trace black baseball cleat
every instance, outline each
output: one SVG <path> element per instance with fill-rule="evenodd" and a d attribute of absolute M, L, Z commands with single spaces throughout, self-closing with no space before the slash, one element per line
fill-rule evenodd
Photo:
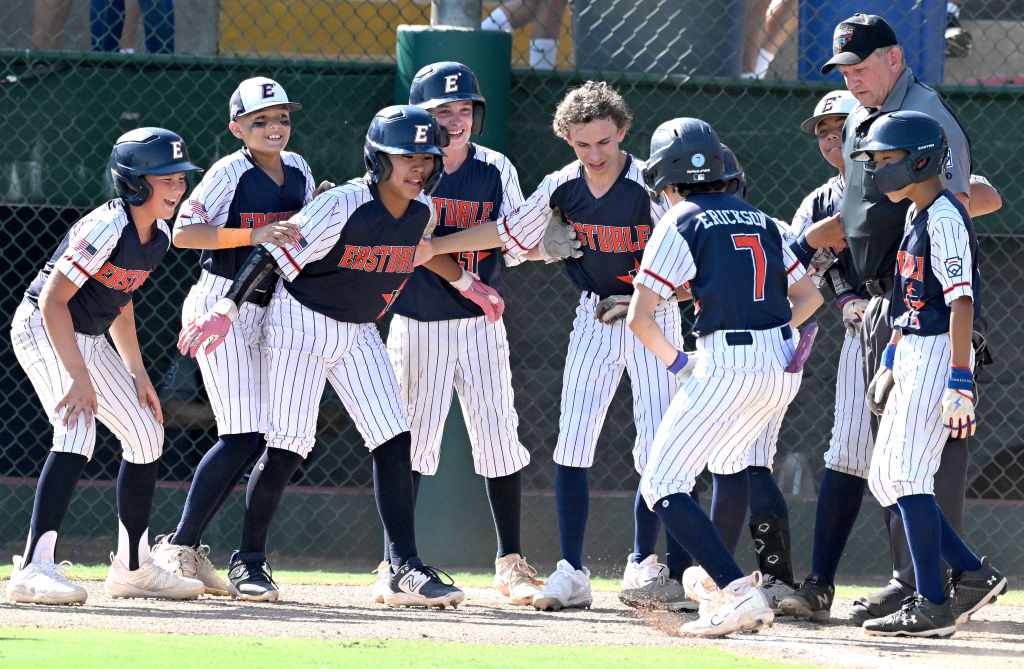
<path fill-rule="evenodd" d="M 988 604 L 994 603 L 997 597 L 1007 592 L 1007 579 L 997 570 L 988 563 L 987 558 L 982 558 L 982 565 L 980 569 L 972 571 L 966 571 L 952 577 L 952 605 L 955 618 L 957 624 L 964 624 L 968 622 L 971 615 Z"/>
<path fill-rule="evenodd" d="M 899 610 L 886 616 L 865 621 L 862 626 L 866 634 L 878 636 L 906 636 L 948 638 L 956 632 L 956 623 L 953 612 L 951 599 L 947 597 L 943 603 L 936 604 L 915 593 L 903 601 Z"/>
<path fill-rule="evenodd" d="M 278 600 L 279 590 L 272 577 L 272 571 L 263 553 L 243 553 L 236 550 L 231 557 L 229 569 L 229 591 L 232 596 L 244 601 L 273 602 Z"/>
<path fill-rule="evenodd" d="M 857 625 L 861 625 L 868 620 L 882 618 L 900 610 L 903 602 L 909 597 L 915 594 L 915 589 L 894 578 L 882 589 L 866 597 L 859 598 L 854 602 L 850 617 L 851 621 Z"/>
<path fill-rule="evenodd" d="M 385 596 L 384 603 L 392 607 L 437 607 L 442 609 L 448 606 L 456 607 L 464 600 L 465 594 L 454 583 L 450 576 L 444 571 L 424 565 L 419 559 L 413 559 L 402 565 L 392 577 L 390 583 L 390 593 Z M 441 578 L 442 574 L 446 581 Z"/>
<path fill-rule="evenodd" d="M 830 621 L 830 613 L 834 598 L 835 590 L 834 585 L 825 583 L 812 576 L 806 579 L 796 592 L 781 599 L 779 603 L 779 608 L 782 614 L 800 619 L 805 619 L 815 622 L 822 623 Z"/>

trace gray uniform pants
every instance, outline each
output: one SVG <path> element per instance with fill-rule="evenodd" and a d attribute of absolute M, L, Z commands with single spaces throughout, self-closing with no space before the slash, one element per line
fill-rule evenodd
<path fill-rule="evenodd" d="M 965 493 L 967 483 L 968 439 L 950 439 L 943 450 L 941 461 L 935 476 L 935 495 L 938 505 L 953 528 L 962 536 Z M 887 321 L 889 302 L 888 297 L 872 297 L 866 310 L 861 334 L 866 385 L 870 383 L 880 363 L 881 355 L 891 336 L 891 330 Z M 902 520 L 899 514 L 883 509 L 884 520 L 888 530 L 893 566 L 893 576 L 911 587 L 915 587 L 915 574 Z M 879 418 L 872 415 L 872 434 L 877 437 Z"/>

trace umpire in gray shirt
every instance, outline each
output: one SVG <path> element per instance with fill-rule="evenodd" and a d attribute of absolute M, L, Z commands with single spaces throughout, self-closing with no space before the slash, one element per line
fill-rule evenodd
<path fill-rule="evenodd" d="M 924 112 L 938 121 L 944 129 L 950 150 L 941 176 L 946 187 L 956 195 L 970 212 L 971 149 L 967 136 L 957 120 L 936 91 L 919 81 L 905 64 L 902 50 L 891 27 L 880 16 L 857 14 L 838 24 L 834 33 L 833 56 L 822 68 L 824 75 L 838 67 L 850 91 L 861 104 L 846 118 L 843 151 L 847 187 L 839 218 L 856 272 L 872 297 L 865 305 L 862 327 L 862 344 L 866 382 L 871 383 L 880 362 L 880 355 L 891 335 L 887 317 L 898 246 L 903 235 L 909 200 L 895 204 L 877 190 L 872 179 L 865 172 L 865 163 L 850 159 L 854 144 L 876 115 L 901 109 Z M 915 576 L 900 515 L 884 511 L 893 558 L 893 580 L 880 591 L 855 603 L 852 616 L 857 623 L 897 611 L 903 598 L 914 592 Z M 936 500 L 952 526 L 962 533 L 967 461 L 967 440 L 950 440 L 943 452 L 942 461 L 935 478 Z M 880 412 L 884 405 L 871 408 Z"/>

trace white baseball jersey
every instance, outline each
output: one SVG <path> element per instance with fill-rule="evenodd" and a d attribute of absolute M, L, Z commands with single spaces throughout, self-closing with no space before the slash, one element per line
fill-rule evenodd
<path fill-rule="evenodd" d="M 908 212 L 904 238 L 897 256 L 896 278 L 889 316 L 901 335 L 896 348 L 893 370 L 893 383 L 880 424 L 868 480 L 871 491 L 882 506 L 894 505 L 903 495 L 934 494 L 934 479 L 949 432 L 941 418 L 941 399 L 949 378 L 951 359 L 951 344 L 949 332 L 950 304 L 959 298 L 970 297 L 977 311 L 981 281 L 977 266 L 977 247 L 971 220 L 955 197 L 947 191 L 925 210 L 918 213 L 912 205 Z"/>
<path fill-rule="evenodd" d="M 131 294 L 143 284 L 167 251 L 171 234 L 164 221 L 157 220 L 154 237 L 143 245 L 121 199 L 113 200 L 91 212 L 73 226 L 27 291 L 13 318 L 11 329 L 12 346 L 19 363 L 27 374 L 54 430 L 52 450 L 92 457 L 95 445 L 97 418 L 120 440 L 125 460 L 141 464 L 157 461 L 163 451 L 164 430 L 149 408 L 140 408 L 134 383 L 120 356 L 104 335 L 122 308 L 131 301 Z M 87 420 L 81 413 L 73 425 L 65 426 L 54 408 L 71 387 L 71 379 L 58 358 L 37 305 L 39 294 L 53 271 L 59 272 L 80 288 L 68 303 L 78 347 L 86 364 L 97 399 L 96 416 Z"/>
<path fill-rule="evenodd" d="M 738 198 L 727 194 L 696 195 L 672 208 L 657 227 L 643 257 L 637 282 L 669 300 L 677 287 L 688 283 L 696 303 L 697 365 L 681 385 L 658 428 L 641 481 L 641 491 L 649 507 L 667 495 L 691 492 L 697 476 L 707 467 L 714 472 L 733 474 L 748 466 L 749 452 L 756 438 L 766 431 L 772 418 L 790 403 L 799 388 L 800 376 L 783 371 L 795 348 L 789 324 L 791 314 L 785 288 L 804 276 L 804 271 L 785 243 L 775 221 Z"/>
<path fill-rule="evenodd" d="M 277 287 L 267 311 L 263 339 L 268 356 L 268 377 L 271 390 L 266 437 L 268 446 L 291 451 L 306 457 L 314 446 L 316 421 L 325 382 L 329 380 L 370 450 L 409 429 L 394 372 L 373 320 L 385 314 L 412 273 L 415 250 L 432 216 L 430 200 L 421 194 L 400 219 L 393 219 L 376 196 L 376 187 L 359 178 L 332 189 L 309 203 L 291 221 L 299 225 L 302 239 L 298 247 L 265 246 L 275 260 L 285 281 Z"/>
<path fill-rule="evenodd" d="M 412 470 L 428 475 L 435 475 L 439 462 L 443 428 L 450 409 L 453 388 L 457 390 L 471 443 L 475 472 L 489 478 L 508 476 L 528 465 L 531 456 L 518 439 L 518 417 L 514 404 L 507 337 L 504 322 L 489 323 L 478 306 L 461 296 L 447 281 L 425 268 L 417 268 L 396 302 L 388 336 L 388 352 L 399 381 L 401 397 L 411 424 Z M 515 167 L 503 154 L 472 143 L 467 158 L 454 173 L 446 173 L 431 198 L 437 223 L 433 236 L 450 234 L 511 213 L 524 202 Z M 502 266 L 513 257 L 497 249 L 452 254 L 463 268 L 478 275 L 484 283 L 502 292 Z"/>
<path fill-rule="evenodd" d="M 182 206 L 175 225 L 178 229 L 197 224 L 236 228 L 254 228 L 287 219 L 311 199 L 315 186 L 309 167 L 300 155 L 286 151 L 280 153 L 286 181 L 280 187 L 253 161 L 247 150 L 243 149 L 224 157 L 213 165 Z M 239 316 L 221 346 L 210 355 L 200 351 L 196 357 L 217 423 L 219 435 L 265 431 L 264 408 L 267 395 L 266 363 L 261 346 L 265 308 L 276 281 L 275 277 L 259 286 L 258 299 L 239 305 Z M 227 291 L 235 274 L 252 251 L 251 246 L 203 251 L 200 263 L 202 268 L 199 280 L 189 292 L 182 309 L 183 326 L 206 313 Z"/>

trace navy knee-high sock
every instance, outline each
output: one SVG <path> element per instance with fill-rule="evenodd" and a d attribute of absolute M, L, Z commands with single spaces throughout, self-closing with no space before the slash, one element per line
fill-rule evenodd
<path fill-rule="evenodd" d="M 555 493 L 562 558 L 576 569 L 581 569 L 583 564 L 584 539 L 589 506 L 588 475 L 587 468 L 572 467 L 555 464 Z"/>
<path fill-rule="evenodd" d="M 666 540 L 666 565 L 668 568 L 670 578 L 681 582 L 683 572 L 688 568 L 694 564 L 693 558 L 690 554 L 673 536 L 666 526 L 665 530 Z M 690 495 L 694 501 L 699 507 L 699 498 L 695 489 Z"/>
<path fill-rule="evenodd" d="M 521 472 L 517 472 L 501 477 L 485 478 L 485 486 L 496 532 L 497 544 L 496 557 L 501 557 L 514 553 L 521 554 Z"/>
<path fill-rule="evenodd" d="M 206 453 L 198 465 L 188 492 L 181 518 L 169 543 L 186 546 L 198 546 L 204 531 L 240 479 L 246 468 L 251 466 L 264 450 L 265 446 L 261 433 L 245 433 L 239 434 L 223 435 Z"/>
<path fill-rule="evenodd" d="M 659 499 L 654 508 L 669 532 L 694 558 L 708 573 L 720 587 L 724 587 L 744 575 L 722 541 L 721 537 L 709 518 L 689 494 L 679 493 Z"/>
<path fill-rule="evenodd" d="M 127 534 L 128 544 L 128 570 L 136 570 L 140 567 L 139 542 L 147 536 L 159 465 L 159 461 L 142 464 L 136 464 L 123 460 L 118 474 L 116 494 L 119 522 Z"/>
<path fill-rule="evenodd" d="M 713 488 L 710 518 L 721 537 L 722 541 L 730 554 L 734 554 L 746 517 L 749 495 L 748 473 L 746 469 L 738 473 L 729 475 L 713 474 Z"/>
<path fill-rule="evenodd" d="M 747 469 L 749 489 L 749 504 L 752 520 L 765 517 L 770 517 L 788 519 L 788 507 L 785 498 L 772 473 L 768 468 L 751 466 Z"/>
<path fill-rule="evenodd" d="M 859 513 L 867 483 L 866 479 L 826 468 L 817 502 L 813 546 L 811 576 L 824 583 L 833 584 L 842 555 Z"/>
<path fill-rule="evenodd" d="M 374 492 L 379 514 L 389 542 L 389 555 L 392 566 L 397 569 L 410 560 L 418 560 L 415 538 L 415 504 L 416 490 L 411 464 L 411 437 L 407 430 L 372 450 Z"/>
<path fill-rule="evenodd" d="M 641 561 L 651 554 L 655 553 L 658 535 L 661 523 L 656 513 L 650 509 L 638 488 L 634 501 L 634 545 L 633 552 L 629 557 L 629 561 L 637 563 Z"/>
<path fill-rule="evenodd" d="M 286 487 L 303 460 L 301 456 L 295 453 L 276 448 L 267 448 L 253 469 L 249 479 L 246 494 L 246 507 L 240 552 L 265 555 L 269 527 L 278 508 Z"/>
<path fill-rule="evenodd" d="M 23 559 L 25 566 L 32 562 L 41 538 L 48 532 L 55 533 L 46 539 L 45 555 L 38 556 L 44 561 L 55 562 L 53 553 L 56 542 L 56 535 L 59 531 L 77 483 L 87 462 L 86 457 L 78 454 L 51 451 L 47 457 L 37 483 L 28 538 Z"/>
<path fill-rule="evenodd" d="M 747 468 L 749 488 L 750 526 L 759 568 L 763 575 L 773 577 L 791 586 L 795 586 L 792 565 L 791 535 L 789 526 L 788 507 L 783 494 L 770 470 L 766 467 L 752 466 Z"/>
<path fill-rule="evenodd" d="M 939 506 L 939 516 L 941 527 L 941 552 L 943 560 L 952 568 L 955 573 L 980 569 L 982 565 L 980 559 L 965 543 L 953 527 Z"/>
<path fill-rule="evenodd" d="M 412 470 L 411 474 L 412 478 L 413 501 L 414 507 L 418 499 L 418 494 L 422 478 L 422 473 Z M 384 554 L 383 561 L 390 563 L 391 561 L 391 541 L 385 527 L 384 534 Z"/>
<path fill-rule="evenodd" d="M 945 601 L 944 576 L 941 565 L 942 527 L 938 508 L 933 495 L 918 494 L 901 497 L 895 507 L 889 507 L 892 511 L 901 514 L 915 570 L 917 592 L 934 603 L 941 603 Z"/>

